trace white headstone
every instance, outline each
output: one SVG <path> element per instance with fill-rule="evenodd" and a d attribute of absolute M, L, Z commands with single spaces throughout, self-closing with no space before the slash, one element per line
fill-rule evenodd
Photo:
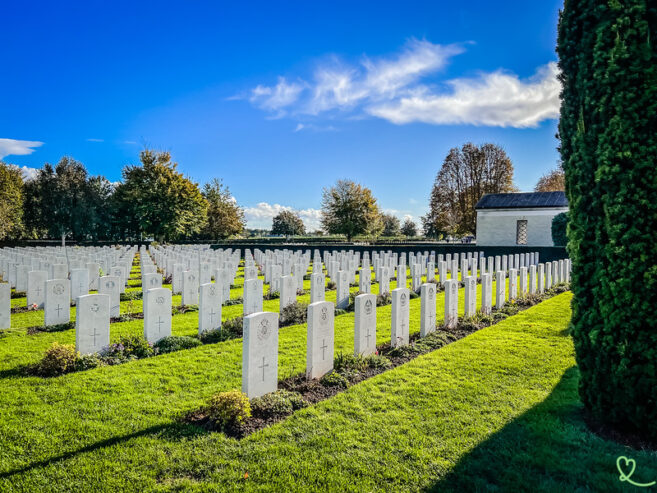
<path fill-rule="evenodd" d="M 114 276 L 104 276 L 99 279 L 99 294 L 107 294 L 110 298 L 110 317 L 118 317 L 120 314 L 120 284 L 121 282 L 119 278 Z"/>
<path fill-rule="evenodd" d="M 506 282 L 505 273 L 502 271 L 496 271 L 496 300 L 495 305 L 498 310 L 504 306 L 505 302 L 506 286 Z"/>
<path fill-rule="evenodd" d="M 76 301 L 78 297 L 83 296 L 88 294 L 89 278 L 89 271 L 85 268 L 83 269 L 71 269 L 71 297 L 73 302 L 77 304 Z"/>
<path fill-rule="evenodd" d="M 492 274 L 486 273 L 481 275 L 481 313 L 485 315 L 490 315 L 492 308 Z"/>
<path fill-rule="evenodd" d="M 243 317 L 242 391 L 251 399 L 277 390 L 278 374 L 278 314 L 269 312 L 260 312 Z"/>
<path fill-rule="evenodd" d="M 337 286 L 336 293 L 336 307 L 339 309 L 346 309 L 349 304 L 349 289 L 348 272 L 340 270 L 342 271 L 338 271 L 336 286 Z"/>
<path fill-rule="evenodd" d="M 444 323 L 447 328 L 451 328 L 456 327 L 458 320 L 458 280 L 454 278 L 446 281 L 445 288 L 445 316 Z"/>
<path fill-rule="evenodd" d="M 200 285 L 199 306 L 199 320 L 198 333 L 201 334 L 206 331 L 214 330 L 221 327 L 221 314 L 222 310 L 221 295 L 219 288 L 215 283 L 206 283 Z"/>
<path fill-rule="evenodd" d="M 319 301 L 324 301 L 325 297 L 325 277 L 323 273 L 319 272 L 311 274 L 311 296 L 310 300 L 312 304 Z"/>
<path fill-rule="evenodd" d="M 426 283 L 421 285 L 420 292 L 421 300 L 420 337 L 425 337 L 435 330 L 436 322 L 436 284 L 432 283 Z"/>
<path fill-rule="evenodd" d="M 47 326 L 62 324 L 66 323 L 70 321 L 70 284 L 68 279 L 54 279 L 45 282 L 44 316 L 45 324 Z"/>
<path fill-rule="evenodd" d="M 289 275 L 281 277 L 281 284 L 279 304 L 279 311 L 281 311 L 286 307 L 295 303 L 296 303 L 296 290 L 297 292 L 296 282 L 293 276 Z"/>
<path fill-rule="evenodd" d="M 142 274 L 142 291 L 145 291 L 149 289 L 160 288 L 162 287 L 162 276 L 158 273 L 151 273 L 147 274 Z"/>
<path fill-rule="evenodd" d="M 512 267 L 509 271 L 509 283 L 508 281 L 509 292 L 508 297 L 509 301 L 515 300 L 518 296 L 518 279 L 517 270 Z"/>
<path fill-rule="evenodd" d="M 472 275 L 466 277 L 464 281 L 465 304 L 464 311 L 464 317 L 471 317 L 475 315 L 477 306 L 476 302 L 477 284 L 476 279 L 476 275 Z"/>
<path fill-rule="evenodd" d="M 355 350 L 355 354 L 367 355 L 372 354 L 376 351 L 376 295 L 372 294 L 362 294 L 355 297 L 355 340 L 354 344 Z"/>
<path fill-rule="evenodd" d="M 371 272 L 369 267 L 359 269 L 359 291 L 362 293 L 371 293 Z"/>
<path fill-rule="evenodd" d="M 244 316 L 263 311 L 263 279 L 251 278 L 253 279 L 247 279 L 244 283 L 243 306 L 243 314 Z"/>
<path fill-rule="evenodd" d="M 10 328 L 11 318 L 11 289 L 10 284 L 6 283 L 0 283 L 0 329 L 6 329 Z"/>
<path fill-rule="evenodd" d="M 409 290 L 406 288 L 397 288 L 392 291 L 391 337 L 391 347 L 397 347 L 409 344 L 409 330 L 410 308 L 410 301 Z"/>
<path fill-rule="evenodd" d="M 76 349 L 81 355 L 99 352 L 110 343 L 110 299 L 109 295 L 101 294 L 88 294 L 78 297 L 76 308 Z"/>
<path fill-rule="evenodd" d="M 198 291 L 199 287 L 198 280 L 198 273 L 190 270 L 183 273 L 182 300 L 182 305 L 197 305 L 199 301 L 198 302 L 199 295 Z"/>
<path fill-rule="evenodd" d="M 144 300 L 143 304 L 144 316 L 144 336 L 146 340 L 154 344 L 164 337 L 171 336 L 172 332 L 172 291 L 166 288 L 154 288 L 144 292 Z"/>
<path fill-rule="evenodd" d="M 306 378 L 311 379 L 320 378 L 333 369 L 334 349 L 334 306 L 332 302 L 324 301 L 309 304 L 308 309 L 307 340 L 307 359 Z"/>
<path fill-rule="evenodd" d="M 43 308 L 45 297 L 45 285 L 48 275 L 46 271 L 42 270 L 35 271 L 30 271 L 28 274 L 27 299 L 27 306 L 30 307 L 34 305 L 38 308 Z"/>

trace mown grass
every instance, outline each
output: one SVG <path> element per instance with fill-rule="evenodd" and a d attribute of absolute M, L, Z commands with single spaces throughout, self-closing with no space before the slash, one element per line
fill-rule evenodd
<path fill-rule="evenodd" d="M 623 491 L 614 463 L 618 455 L 632 456 L 638 463 L 635 479 L 657 480 L 657 455 L 631 451 L 586 432 L 576 391 L 577 376 L 571 340 L 564 332 L 570 316 L 568 292 L 427 355 L 371 379 L 239 442 L 177 422 L 174 417 L 201 404 L 211 393 L 240 387 L 241 341 L 236 340 L 46 380 L 5 373 L 0 381 L 0 490 L 5 491 L 145 491 L 163 489 L 191 490 L 348 491 L 484 490 L 593 491 Z M 293 326 L 281 330 L 279 376 L 301 372 L 305 366 L 305 326 Z M 353 324 L 336 324 L 336 350 L 353 350 Z M 376 331 L 381 341 L 389 337 L 389 324 Z"/>

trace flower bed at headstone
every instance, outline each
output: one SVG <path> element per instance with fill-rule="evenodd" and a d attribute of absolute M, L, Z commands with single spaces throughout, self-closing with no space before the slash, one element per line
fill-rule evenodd
<path fill-rule="evenodd" d="M 250 400 L 249 411 L 236 420 L 216 420 L 210 411 L 214 396 L 208 405 L 188 413 L 180 417 L 182 422 L 195 425 L 211 431 L 220 431 L 230 437 L 241 439 L 260 429 L 271 425 L 294 413 L 296 410 L 332 397 L 351 386 L 405 363 L 419 356 L 433 351 L 486 327 L 493 325 L 521 311 L 568 290 L 568 285 L 560 284 L 541 294 L 528 295 L 508 303 L 500 310 L 495 310 L 489 315 L 476 314 L 475 316 L 461 319 L 455 327 L 450 328 L 442 324 L 436 326 L 436 330 L 421 339 L 419 332 L 411 335 L 409 345 L 393 347 L 388 343 L 378 346 L 376 354 L 364 357 L 360 355 L 338 354 L 334 359 L 334 370 L 319 379 L 308 380 L 305 374 L 294 375 L 279 382 L 279 390 Z M 234 400 L 242 406 L 247 395 L 232 390 L 231 395 L 240 394 L 243 398 Z M 275 409 L 269 412 L 253 412 L 253 409 Z"/>

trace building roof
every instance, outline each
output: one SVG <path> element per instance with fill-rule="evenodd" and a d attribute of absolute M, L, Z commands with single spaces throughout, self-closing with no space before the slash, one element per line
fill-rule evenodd
<path fill-rule="evenodd" d="M 568 207 L 568 203 L 564 191 L 558 191 L 554 192 L 509 193 L 487 194 L 482 197 L 476 205 L 474 209 L 491 209 L 536 208 L 545 208 Z"/>

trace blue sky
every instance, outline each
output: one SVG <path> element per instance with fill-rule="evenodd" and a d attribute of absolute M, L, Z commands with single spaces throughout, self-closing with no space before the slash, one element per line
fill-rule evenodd
<path fill-rule="evenodd" d="M 68 154 L 83 162 L 92 174 L 102 174 L 116 182 L 124 165 L 136 162 L 143 145 L 170 151 L 182 171 L 201 184 L 219 176 L 246 211 L 250 227 L 270 227 L 272 216 L 285 207 L 299 209 L 309 228 L 317 227 L 322 188 L 346 177 L 370 187 L 384 210 L 416 219 L 426 212 L 431 185 L 448 150 L 469 141 L 503 145 L 516 167 L 515 181 L 521 190 L 531 190 L 539 177 L 557 164 L 558 86 L 555 63 L 556 24 L 561 1 L 394 2 L 8 2 L 3 8 L 0 43 L 3 47 L 3 74 L 0 78 L 0 160 L 33 169 Z"/>

